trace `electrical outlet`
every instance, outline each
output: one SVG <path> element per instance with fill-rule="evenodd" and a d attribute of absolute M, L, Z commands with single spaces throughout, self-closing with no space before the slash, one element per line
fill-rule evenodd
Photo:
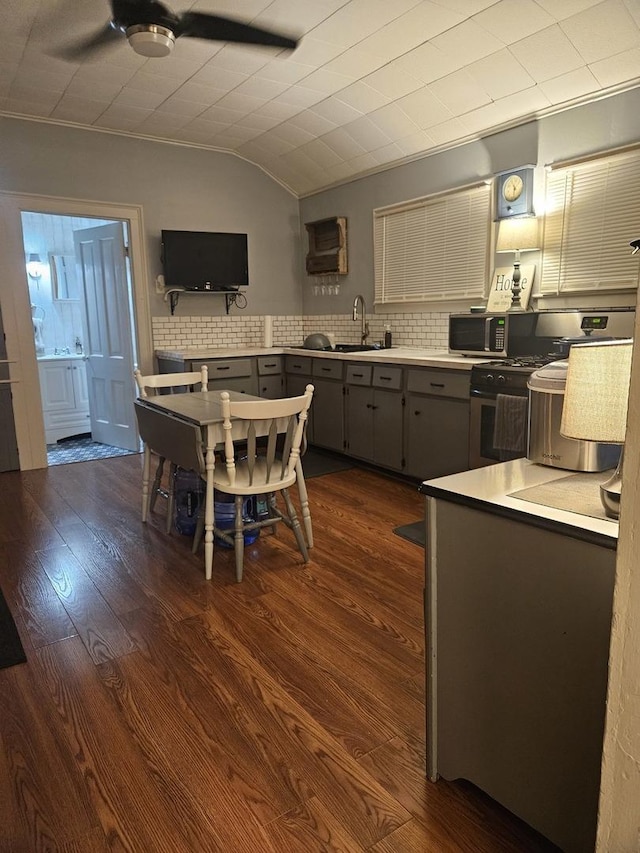
<path fill-rule="evenodd" d="M 156 286 L 156 293 L 161 294 L 165 294 L 165 281 L 163 275 L 158 275 L 155 282 Z"/>

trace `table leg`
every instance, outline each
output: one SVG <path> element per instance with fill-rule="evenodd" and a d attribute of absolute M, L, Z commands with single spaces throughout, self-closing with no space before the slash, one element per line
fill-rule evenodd
<path fill-rule="evenodd" d="M 215 441 L 210 426 L 207 430 L 205 465 L 206 469 L 205 523 L 205 543 L 204 547 L 205 553 L 205 576 L 207 580 L 211 580 L 212 572 L 214 548 L 214 493 L 213 482 L 215 462 Z"/>
<path fill-rule="evenodd" d="M 149 491 L 150 469 L 150 450 L 146 443 L 144 444 L 143 459 L 142 492 L 142 521 L 146 523 L 149 509 Z"/>

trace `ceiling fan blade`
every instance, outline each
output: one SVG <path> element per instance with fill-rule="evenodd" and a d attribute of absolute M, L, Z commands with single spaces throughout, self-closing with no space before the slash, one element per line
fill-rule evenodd
<path fill-rule="evenodd" d="M 151 24 L 166 27 L 173 30 L 177 23 L 178 19 L 171 11 L 158 0 L 110 0 L 113 16 L 114 25 L 124 32 L 129 26 Z"/>
<path fill-rule="evenodd" d="M 82 60 L 107 47 L 118 41 L 122 38 L 122 34 L 109 23 L 99 30 L 81 41 L 71 44 L 61 46 L 52 50 L 51 53 L 55 56 L 64 59 L 72 61 Z"/>
<path fill-rule="evenodd" d="M 186 12 L 180 16 L 178 28 L 174 31 L 176 36 L 187 36 L 226 42 L 245 43 L 292 49 L 297 46 L 298 41 L 287 36 L 263 29 L 228 18 L 194 12 Z"/>

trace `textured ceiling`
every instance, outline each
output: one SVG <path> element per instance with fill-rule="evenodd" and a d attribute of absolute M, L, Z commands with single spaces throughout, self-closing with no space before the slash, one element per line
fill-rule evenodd
<path fill-rule="evenodd" d="M 640 83 L 640 0 L 315 0 L 203 0 L 174 6 L 176 12 L 192 10 L 233 17 L 302 38 L 294 52 L 179 38 L 171 57 L 150 60 L 134 53 L 125 39 L 88 61 L 70 62 L 51 56 L 52 49 L 98 29 L 111 17 L 107 0 L 2 0 L 4 37 L 0 61 L 0 113 L 169 140 L 235 152 L 265 169 L 299 196 L 483 134 L 492 130 Z"/>

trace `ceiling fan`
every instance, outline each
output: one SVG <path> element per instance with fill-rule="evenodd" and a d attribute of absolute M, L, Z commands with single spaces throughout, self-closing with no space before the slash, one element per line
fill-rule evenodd
<path fill-rule="evenodd" d="M 170 54 L 177 38 L 184 36 L 210 40 L 293 49 L 297 46 L 297 40 L 284 35 L 250 25 L 234 19 L 196 12 L 185 12 L 177 15 L 157 0 L 110 0 L 112 19 L 95 33 L 74 44 L 60 48 L 55 53 L 62 58 L 73 60 L 81 60 L 101 49 L 119 41 L 124 35 L 135 52 L 146 57 L 163 57 Z"/>

